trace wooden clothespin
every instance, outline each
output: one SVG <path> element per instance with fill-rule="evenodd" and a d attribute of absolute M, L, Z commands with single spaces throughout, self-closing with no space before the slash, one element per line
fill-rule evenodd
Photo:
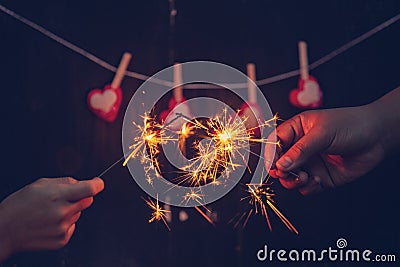
<path fill-rule="evenodd" d="M 298 44 L 299 57 L 300 67 L 300 76 L 302 80 L 308 80 L 309 78 L 308 65 L 307 46 L 306 42 L 302 41 L 301 40 Z"/>
<path fill-rule="evenodd" d="M 108 122 L 112 122 L 116 119 L 122 100 L 122 91 L 120 87 L 126 71 L 132 56 L 130 53 L 124 53 L 122 58 L 120 62 L 111 84 L 107 85 L 102 89 L 95 89 L 89 92 L 87 97 L 87 101 L 89 108 L 95 115 Z"/>
<path fill-rule="evenodd" d="M 257 103 L 257 87 L 255 83 L 256 81 L 256 69 L 255 64 L 251 63 L 246 64 L 248 80 L 247 78 L 248 92 L 248 101 L 241 106 L 239 115 L 244 119 L 244 123 L 247 129 L 252 129 L 250 134 L 254 136 L 260 136 L 260 129 L 257 127 L 260 125 L 260 121 L 262 117 L 261 110 Z"/>
<path fill-rule="evenodd" d="M 183 98 L 183 92 L 182 87 L 181 85 L 183 80 L 182 77 L 182 65 L 178 63 L 175 63 L 174 66 L 174 74 L 173 72 L 174 78 L 174 88 L 173 93 L 175 100 L 177 104 L 182 102 Z"/>
<path fill-rule="evenodd" d="M 132 57 L 132 56 L 130 53 L 126 52 L 123 55 L 123 56 L 118 67 L 115 75 L 111 84 L 111 87 L 115 89 L 115 88 L 119 88 L 125 75 L 125 73 Z"/>
<path fill-rule="evenodd" d="M 256 85 L 254 84 L 256 81 L 256 71 L 255 64 L 251 63 L 248 63 L 247 66 L 247 75 L 249 79 L 248 80 L 248 102 L 252 104 L 256 104 L 257 102 L 257 96 Z"/>
<path fill-rule="evenodd" d="M 178 63 L 175 63 L 173 69 L 174 70 L 173 75 L 174 81 L 173 79 L 174 86 L 172 99 L 169 100 L 168 106 L 168 110 L 162 111 L 159 116 L 161 122 L 168 124 L 170 129 L 177 131 L 181 130 L 187 118 L 193 118 L 192 117 L 191 112 L 189 107 L 187 103 L 185 103 L 186 100 L 183 95 L 183 90 L 182 85 L 183 81 L 182 70 L 182 65 Z M 186 117 L 186 119 L 181 117 L 177 118 L 177 113 L 181 114 Z"/>
<path fill-rule="evenodd" d="M 298 47 L 300 70 L 300 78 L 298 82 L 298 88 L 294 89 L 290 92 L 289 99 L 291 104 L 295 106 L 303 109 L 312 108 L 319 108 L 322 104 L 322 97 L 323 95 L 319 85 L 317 79 L 309 74 L 308 60 L 307 49 L 307 44 L 303 41 L 298 42 Z"/>

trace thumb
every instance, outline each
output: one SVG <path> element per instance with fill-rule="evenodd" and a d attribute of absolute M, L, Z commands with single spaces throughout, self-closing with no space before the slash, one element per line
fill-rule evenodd
<path fill-rule="evenodd" d="M 94 178 L 90 180 L 79 181 L 79 182 L 73 184 L 65 185 L 63 192 L 64 199 L 65 199 L 72 202 L 78 201 L 84 198 L 91 197 L 96 195 L 104 189 L 104 184 L 103 180 L 97 177 Z"/>
<path fill-rule="evenodd" d="M 311 157 L 317 153 L 319 153 L 325 149 L 328 145 L 328 141 L 323 134 L 314 128 L 302 137 L 292 146 L 288 150 L 276 163 L 277 168 L 281 170 L 286 172 L 291 171 L 300 167 Z"/>

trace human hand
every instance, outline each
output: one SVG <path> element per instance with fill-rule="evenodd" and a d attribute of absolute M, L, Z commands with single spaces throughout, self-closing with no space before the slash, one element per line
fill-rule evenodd
<path fill-rule="evenodd" d="M 279 178 L 280 183 L 286 188 L 291 189 L 297 188 L 304 195 L 318 192 L 327 187 L 334 187 L 355 180 L 375 167 L 384 158 L 384 150 L 375 121 L 374 111 L 368 105 L 357 107 L 308 111 L 299 114 L 281 124 L 276 130 L 276 134 L 281 146 L 276 146 L 276 154 L 272 145 L 267 145 L 265 149 L 266 166 L 272 162 L 270 173 L 271 177 Z M 288 172 L 297 173 L 298 178 Z"/>
<path fill-rule="evenodd" d="M 69 177 L 64 178 L 42 178 L 12 194 L 0 203 L 0 262 L 16 252 L 40 250 L 52 250 L 61 248 L 68 243 L 75 229 L 75 224 L 81 215 L 81 211 L 89 207 L 93 202 L 93 197 L 104 189 L 104 184 L 100 177 L 85 181 L 78 181 Z"/>

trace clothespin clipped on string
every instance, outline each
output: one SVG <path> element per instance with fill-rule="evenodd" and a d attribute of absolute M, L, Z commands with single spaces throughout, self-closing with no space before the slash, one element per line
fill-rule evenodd
<path fill-rule="evenodd" d="M 168 128 L 172 130 L 177 131 L 181 130 L 184 124 L 188 118 L 192 118 L 190 108 L 185 99 L 183 95 L 182 82 L 183 82 L 182 75 L 182 65 L 178 63 L 174 63 L 174 82 L 173 97 L 169 101 L 168 106 L 168 110 L 162 111 L 159 116 L 160 120 L 166 124 L 168 124 Z M 177 114 L 181 114 L 180 117 L 177 118 Z"/>
<path fill-rule="evenodd" d="M 102 89 L 95 89 L 90 91 L 87 97 L 87 101 L 89 108 L 95 115 L 104 120 L 108 122 L 112 122 L 116 119 L 122 100 L 123 95 L 120 86 L 124 77 L 127 68 L 131 59 L 132 55 L 129 53 L 124 53 L 111 84 L 107 85 Z"/>
<path fill-rule="evenodd" d="M 309 75 L 308 68 L 307 45 L 304 41 L 298 43 L 299 56 L 300 66 L 300 78 L 298 82 L 298 88 L 291 90 L 289 97 L 290 103 L 295 106 L 303 109 L 312 108 L 318 108 L 322 106 L 323 93 L 315 77 Z"/>
<path fill-rule="evenodd" d="M 244 123 L 247 129 L 251 129 L 251 135 L 258 136 L 260 135 L 260 131 L 259 126 L 262 119 L 262 114 L 261 109 L 257 103 L 257 88 L 255 83 L 256 81 L 256 68 L 254 63 L 247 64 L 248 88 L 248 101 L 242 104 L 239 114 L 244 120 Z"/>

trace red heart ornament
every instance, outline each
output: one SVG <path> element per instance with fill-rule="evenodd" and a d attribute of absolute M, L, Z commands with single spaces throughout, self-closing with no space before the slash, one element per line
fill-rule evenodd
<path fill-rule="evenodd" d="M 262 121 L 262 114 L 261 109 L 256 103 L 252 103 L 246 102 L 244 103 L 243 103 L 240 109 L 239 116 L 241 116 L 241 118 L 246 119 L 244 123 L 246 127 L 249 131 L 249 134 L 255 137 L 257 137 L 261 136 L 261 130 L 259 126 Z"/>
<path fill-rule="evenodd" d="M 190 111 L 190 107 L 186 102 L 185 104 L 186 99 L 182 98 L 180 102 L 177 102 L 175 98 L 173 98 L 168 102 L 169 109 L 167 110 L 162 111 L 159 115 L 159 119 L 160 123 L 165 123 L 169 125 L 168 127 L 173 130 L 176 131 L 182 130 L 181 129 L 186 120 L 182 118 L 175 119 L 176 117 L 176 113 L 180 113 L 186 117 L 191 119 L 193 117 Z"/>
<path fill-rule="evenodd" d="M 309 76 L 308 80 L 299 79 L 298 88 L 291 90 L 289 97 L 290 103 L 295 106 L 301 108 L 318 108 L 322 106 L 323 94 L 317 81 L 315 77 Z"/>
<path fill-rule="evenodd" d="M 161 112 L 160 113 L 158 116 L 158 120 L 160 124 L 164 124 L 165 121 L 168 116 L 168 115 L 170 112 L 169 108 L 168 110 L 164 110 Z"/>
<path fill-rule="evenodd" d="M 88 106 L 92 112 L 100 118 L 108 122 L 112 122 L 116 119 L 122 100 L 122 90 L 118 87 L 113 89 L 110 85 L 106 85 L 103 90 L 99 89 L 95 89 L 89 92 L 87 99 Z"/>
<path fill-rule="evenodd" d="M 160 113 L 158 117 L 158 119 L 160 123 L 164 123 L 169 115 L 176 105 L 182 102 L 186 101 L 185 97 L 184 99 L 183 97 L 179 103 L 178 103 L 176 99 L 175 98 L 171 98 L 168 103 L 168 109 L 161 112 Z"/>

